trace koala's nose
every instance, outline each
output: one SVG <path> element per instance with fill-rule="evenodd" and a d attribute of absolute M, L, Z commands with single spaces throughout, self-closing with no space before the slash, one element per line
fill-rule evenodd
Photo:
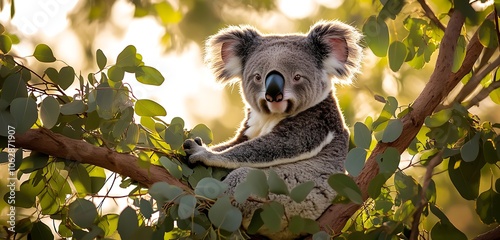
<path fill-rule="evenodd" d="M 270 72 L 266 77 L 265 84 L 266 93 L 265 91 L 265 97 L 268 102 L 279 102 L 283 100 L 284 78 L 279 72 L 275 71 L 272 71 L 274 72 Z"/>

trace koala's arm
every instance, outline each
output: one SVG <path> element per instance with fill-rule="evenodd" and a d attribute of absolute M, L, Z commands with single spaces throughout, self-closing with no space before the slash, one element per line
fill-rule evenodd
<path fill-rule="evenodd" d="M 289 163 L 311 158 L 316 155 L 328 144 L 333 140 L 342 141 L 342 146 L 346 140 L 347 131 L 344 127 L 343 122 L 335 116 L 323 116 L 322 111 L 310 109 L 296 116 L 284 119 L 274 127 L 270 133 L 255 138 L 235 145 L 219 152 L 213 151 L 190 140 L 186 141 L 184 145 L 186 153 L 190 154 L 189 161 L 193 163 L 197 162 L 201 162 L 208 166 L 222 167 L 227 168 L 249 167 L 260 168 Z"/>

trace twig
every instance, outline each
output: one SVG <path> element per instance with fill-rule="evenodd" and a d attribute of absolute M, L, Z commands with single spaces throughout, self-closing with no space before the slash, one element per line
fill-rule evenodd
<path fill-rule="evenodd" d="M 417 209 L 413 215 L 413 221 L 411 231 L 410 240 L 418 240 L 420 219 L 423 210 L 426 205 L 427 205 L 428 201 L 426 197 L 426 193 L 430 183 L 432 179 L 433 173 L 434 168 L 440 164 L 443 160 L 442 156 L 443 152 L 444 151 L 440 151 L 437 155 L 433 157 L 429 163 L 426 168 L 426 172 L 424 177 L 424 181 L 420 198 L 420 204 Z"/>
<path fill-rule="evenodd" d="M 482 68 L 475 74 L 471 77 L 471 78 L 464 86 L 457 95 L 453 101 L 454 102 L 460 103 L 464 101 L 466 97 L 470 95 L 477 87 L 480 83 L 483 78 L 488 74 L 494 70 L 499 66 L 500 66 L 500 56 L 494 60 L 494 61 Z"/>
<path fill-rule="evenodd" d="M 441 23 L 432 10 L 429 6 L 425 1 L 426 0 L 418 0 L 419 3 L 425 12 L 427 17 L 440 29 L 443 31 L 445 31 L 446 27 Z"/>
<path fill-rule="evenodd" d="M 479 105 L 479 103 L 483 100 L 494 90 L 500 88 L 500 81 L 496 81 L 492 83 L 486 88 L 483 88 L 478 94 L 467 103 L 466 102 L 466 107 L 469 108 L 473 106 Z"/>

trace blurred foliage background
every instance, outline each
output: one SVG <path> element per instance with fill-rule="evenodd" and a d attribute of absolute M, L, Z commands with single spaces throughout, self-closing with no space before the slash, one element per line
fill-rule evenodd
<path fill-rule="evenodd" d="M 160 70 L 167 79 L 161 91 L 129 82 L 138 98 L 147 97 L 161 103 L 168 110 L 167 121 L 176 116 L 181 116 L 189 129 L 200 122 L 210 127 L 214 133 L 215 142 L 220 142 L 232 136 L 243 117 L 243 106 L 237 86 L 223 88 L 213 84 L 213 77 L 203 64 L 203 43 L 205 39 L 227 25 L 249 24 L 256 27 L 265 33 L 307 32 L 310 25 L 321 19 L 338 19 L 361 29 L 366 19 L 380 10 L 382 3 L 377 0 L 346 1 L 342 0 L 176 0 L 167 1 L 131 0 L 95 0 L 87 1 L 67 0 L 63 1 L 53 0 L 42 1 L 32 0 L 2 0 L 0 4 L 0 22 L 12 33 L 24 40 L 12 50 L 20 56 L 30 55 L 37 43 L 46 43 L 53 47 L 57 59 L 63 59 L 76 68 L 91 72 L 94 68 L 93 55 L 99 47 L 108 55 L 116 56 L 121 49 L 130 44 L 135 45 L 144 56 L 146 63 Z M 376 117 L 384 105 L 374 99 L 376 95 L 396 97 L 401 105 L 410 104 L 422 90 L 430 75 L 437 55 L 433 54 L 429 63 L 416 70 L 405 63 L 398 72 L 391 71 L 386 58 L 377 57 L 366 47 L 362 70 L 352 86 L 339 86 L 336 91 L 348 125 L 352 126 L 357 121 L 363 121 L 368 116 Z M 473 201 L 467 201 L 461 198 L 446 176 L 438 176 L 434 178 L 439 189 L 438 204 L 442 206 L 446 214 L 456 226 L 470 237 L 484 231 L 485 227 L 474 212 Z M 392 38 L 401 40 L 408 33 L 402 21 L 408 16 L 422 17 L 424 14 L 416 1 L 408 1 L 396 19 L 390 22 L 389 26 Z M 499 106 L 487 99 L 480 106 L 470 109 L 483 121 L 500 122 Z M 436 15 L 446 21 L 450 0 L 428 2 Z M 490 179 L 484 179 L 480 192 L 488 188 Z M 435 223 L 430 218 L 429 227 Z M 418 174 L 420 169 L 412 169 Z"/>

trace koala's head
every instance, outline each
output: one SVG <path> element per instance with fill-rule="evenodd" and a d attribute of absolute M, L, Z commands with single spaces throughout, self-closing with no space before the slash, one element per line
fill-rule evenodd
<path fill-rule="evenodd" d="M 220 82 L 227 83 L 241 80 L 242 94 L 247 103 L 253 110 L 266 114 L 278 114 L 293 115 L 313 106 L 325 99 L 332 90 L 332 80 L 339 83 L 349 83 L 358 70 L 360 64 L 362 51 L 359 43 L 361 36 L 357 30 L 350 26 L 338 21 L 320 22 L 312 26 L 308 34 L 273 35 L 263 35 L 250 26 L 228 27 L 208 39 L 206 46 L 206 60 Z"/>

